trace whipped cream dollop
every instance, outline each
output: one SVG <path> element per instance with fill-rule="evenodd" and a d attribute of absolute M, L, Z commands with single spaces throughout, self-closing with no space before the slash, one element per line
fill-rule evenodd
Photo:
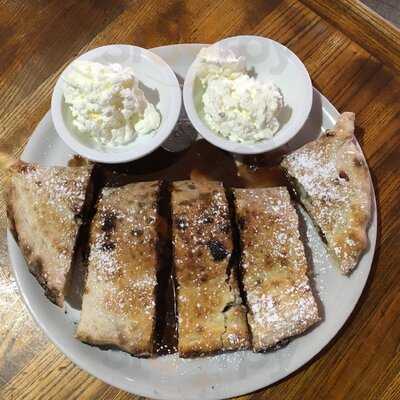
<path fill-rule="evenodd" d="M 125 67 L 117 63 L 106 65 L 95 62 L 75 60 L 71 65 L 68 72 L 64 78 L 64 99 L 71 112 L 73 125 L 79 133 L 90 136 L 97 144 L 108 147 L 120 146 L 131 142 L 139 135 L 145 135 L 158 128 L 161 121 L 160 113 L 146 98 L 144 93 L 139 87 L 139 81 L 135 78 L 134 70 L 130 67 Z"/>
<path fill-rule="evenodd" d="M 242 57 L 237 56 L 233 51 L 219 45 L 213 45 L 201 49 L 197 57 L 200 65 L 198 69 L 197 76 L 205 86 L 210 79 L 217 79 L 221 77 L 226 77 L 232 79 L 239 77 L 241 75 L 246 73 L 246 60 Z"/>
<path fill-rule="evenodd" d="M 246 70 L 246 60 L 242 57 L 237 56 L 233 51 L 217 44 L 201 50 L 198 56 L 198 68 L 197 77 L 200 81 L 203 89 L 201 101 L 204 120 L 211 130 L 230 140 L 238 142 L 253 143 L 273 137 L 280 127 L 278 116 L 284 104 L 283 96 L 279 88 L 272 82 L 264 82 L 249 75 Z"/>

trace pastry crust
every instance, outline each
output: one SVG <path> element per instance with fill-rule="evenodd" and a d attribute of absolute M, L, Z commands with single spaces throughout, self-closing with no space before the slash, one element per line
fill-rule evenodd
<path fill-rule="evenodd" d="M 10 175 L 6 187 L 7 212 L 9 227 L 27 262 L 30 271 L 45 290 L 46 296 L 53 302 L 62 308 L 64 302 L 65 290 L 68 284 L 78 232 L 81 226 L 84 212 L 86 194 L 92 191 L 90 181 L 92 167 L 42 167 L 38 165 L 19 161 L 9 168 Z"/>
<path fill-rule="evenodd" d="M 217 182 L 203 182 L 181 181 L 172 184 L 172 205 L 174 262 L 177 285 L 178 335 L 178 348 L 180 357 L 189 357 L 213 354 L 226 351 L 249 348 L 249 335 L 245 315 L 245 308 L 242 304 L 237 282 L 236 270 L 230 261 L 233 247 L 228 204 L 222 184 Z"/>
<path fill-rule="evenodd" d="M 77 338 L 86 343 L 107 347 L 116 347 L 137 356 L 147 357 L 153 355 L 154 350 L 157 274 L 159 263 L 157 249 L 159 238 L 158 200 L 160 191 L 160 181 L 135 183 L 115 188 L 104 188 L 92 223 L 90 235 L 90 251 L 88 265 L 88 271 L 82 305 L 81 317 L 76 334 Z"/>
<path fill-rule="evenodd" d="M 371 205 L 372 189 L 368 169 L 361 151 L 355 143 L 353 135 L 354 129 L 354 113 L 345 112 L 339 118 L 333 130 L 328 131 L 319 138 L 307 144 L 284 158 L 281 165 L 290 179 L 301 201 L 317 227 L 333 259 L 337 264 L 342 273 L 348 274 L 355 268 L 362 253 L 368 245 L 367 229 L 371 216 Z"/>
<path fill-rule="evenodd" d="M 254 351 L 264 351 L 295 335 L 301 334 L 320 319 L 316 302 L 313 295 L 307 275 L 307 265 L 303 245 L 300 239 L 298 227 L 299 222 L 296 211 L 291 203 L 289 194 L 286 188 L 279 187 L 275 188 L 241 189 L 234 189 L 236 216 L 240 234 L 242 249 L 242 258 L 241 263 L 243 283 L 248 310 L 247 316 L 252 336 L 252 346 Z"/>

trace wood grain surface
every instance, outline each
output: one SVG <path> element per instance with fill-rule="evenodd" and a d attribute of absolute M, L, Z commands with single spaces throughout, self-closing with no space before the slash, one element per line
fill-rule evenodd
<path fill-rule="evenodd" d="M 333 341 L 313 360 L 292 375 L 273 386 L 240 398 L 257 400 L 298 399 L 400 399 L 400 254 L 399 250 L 400 236 L 400 94 L 399 65 L 400 33 L 392 26 L 389 32 L 375 24 L 376 17 L 363 8 L 364 19 L 357 17 L 357 2 L 349 1 L 274 0 L 176 1 L 124 1 L 34 0 L 26 1 L 0 0 L 0 152 L 18 158 L 34 128 L 49 108 L 51 91 L 56 78 L 65 65 L 78 54 L 96 46 L 113 43 L 128 43 L 150 48 L 173 43 L 212 42 L 227 36 L 245 34 L 266 36 L 285 44 L 305 62 L 315 86 L 341 111 L 356 111 L 357 125 L 356 133 L 371 168 L 379 207 L 379 235 L 375 259 L 367 286 L 351 317 Z M 0 399 L 107 399 L 140 399 L 103 383 L 75 366 L 49 342 L 32 320 L 23 304 L 10 271 L 5 239 L 6 223 L 4 201 L 0 192 Z M 5 169 L 0 167 L 0 180 L 4 181 Z"/>
<path fill-rule="evenodd" d="M 302 2 L 314 10 L 335 26 L 345 32 L 352 39 L 359 44 L 389 67 L 400 73 L 400 51 L 398 33 L 398 28 L 362 3 L 360 0 L 302 0 Z M 399 0 L 391 0 L 396 3 Z"/>

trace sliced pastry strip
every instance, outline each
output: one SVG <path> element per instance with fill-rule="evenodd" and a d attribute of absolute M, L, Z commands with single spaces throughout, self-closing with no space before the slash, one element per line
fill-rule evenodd
<path fill-rule="evenodd" d="M 254 351 L 264 351 L 295 335 L 301 334 L 320 319 L 316 302 L 312 293 L 307 275 L 307 264 L 303 245 L 300 239 L 298 217 L 296 211 L 291 203 L 289 194 L 286 188 L 279 187 L 275 188 L 243 189 L 234 189 L 235 206 L 237 222 L 239 229 L 242 248 L 242 257 L 241 264 L 242 278 L 248 310 L 247 316 L 252 336 L 252 346 Z"/>
<path fill-rule="evenodd" d="M 158 201 L 160 190 L 160 182 L 141 182 L 114 188 L 104 188 L 100 197 L 90 231 L 90 249 L 86 282 L 82 302 L 81 318 L 76 333 L 77 338 L 86 343 L 108 347 L 116 347 L 137 356 L 151 356 L 154 351 L 154 336 L 155 332 L 157 275 L 159 262 L 157 248 L 159 240 L 159 230 Z"/>
<path fill-rule="evenodd" d="M 333 259 L 342 273 L 348 274 L 355 268 L 362 253 L 368 245 L 367 228 L 371 215 L 371 195 L 372 189 L 368 169 L 361 151 L 356 144 L 353 136 L 354 128 L 354 113 L 345 112 L 340 116 L 334 128 L 328 131 L 319 138 L 305 145 L 284 158 L 281 164 L 294 187 L 298 196 L 317 228 Z"/>
<path fill-rule="evenodd" d="M 174 262 L 177 285 L 178 335 L 178 349 L 181 357 L 188 357 L 211 354 L 232 350 L 243 349 L 249 347 L 249 334 L 245 314 L 245 308 L 242 304 L 237 282 L 237 272 L 231 258 L 233 246 L 228 204 L 222 184 L 217 182 L 205 182 L 181 181 L 172 184 L 172 206 Z"/>
<path fill-rule="evenodd" d="M 23 254 L 32 273 L 45 290 L 46 296 L 58 306 L 63 307 L 65 292 L 70 278 L 77 236 L 83 221 L 86 207 L 91 201 L 92 188 L 91 179 L 92 167 L 44 167 L 19 161 L 9 169 L 10 174 L 6 188 L 7 211 L 9 227 Z"/>

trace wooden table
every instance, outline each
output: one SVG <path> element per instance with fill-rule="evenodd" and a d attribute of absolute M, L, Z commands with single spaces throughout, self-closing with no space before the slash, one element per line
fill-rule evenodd
<path fill-rule="evenodd" d="M 71 59 L 81 52 L 100 45 L 115 43 L 129 43 L 149 48 L 174 43 L 199 42 L 213 42 L 223 37 L 240 34 L 253 34 L 270 37 L 288 46 L 305 62 L 314 84 L 340 111 L 349 110 L 357 113 L 357 134 L 371 169 L 379 206 L 379 238 L 373 268 L 364 293 L 350 319 L 332 342 L 313 360 L 284 380 L 266 389 L 241 398 L 248 399 L 400 399 L 400 251 L 400 80 L 400 32 L 356 1 L 350 0 L 303 0 L 212 1 L 204 0 L 182 1 L 82 1 L 76 0 L 54 1 L 23 1 L 2 0 L 0 10 L 0 152 L 18 157 L 34 128 L 49 108 L 51 91 L 57 75 Z M 4 201 L 0 199 L 1 233 L 0 256 L 0 399 L 139 399 L 103 383 L 75 366 L 49 342 L 29 316 L 11 275 L 4 236 L 6 227 Z M 0 179 L 4 179 L 5 171 L 3 167 L 0 171 Z"/>

